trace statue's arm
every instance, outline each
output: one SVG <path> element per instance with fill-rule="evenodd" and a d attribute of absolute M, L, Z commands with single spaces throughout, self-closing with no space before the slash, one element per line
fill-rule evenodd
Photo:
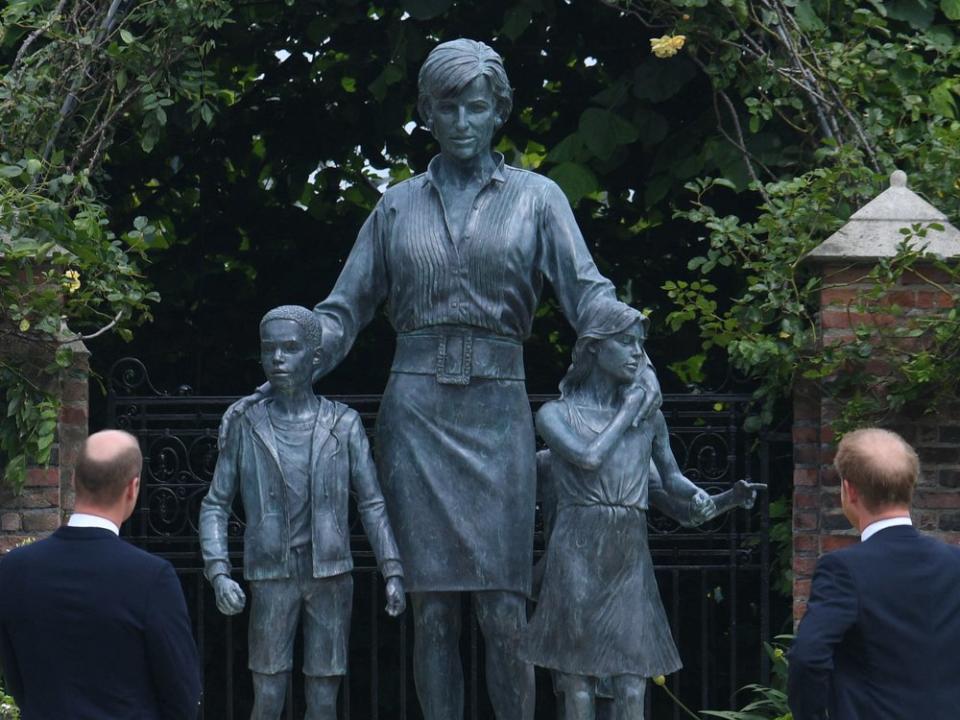
<path fill-rule="evenodd" d="M 612 302 L 616 300 L 615 288 L 609 280 L 600 274 L 584 240 L 565 195 L 555 183 L 550 182 L 546 186 L 540 201 L 538 217 L 538 246 L 539 270 L 550 281 L 565 316 L 579 334 L 583 329 L 581 320 L 592 305 L 597 302 Z"/>
<path fill-rule="evenodd" d="M 338 365 L 348 353 L 361 329 L 368 324 L 387 295 L 389 277 L 387 271 L 385 253 L 385 237 L 388 212 L 382 199 L 364 224 L 331 293 L 313 308 L 322 325 L 321 353 L 321 363 L 314 372 L 314 379 L 321 377 Z"/>
<path fill-rule="evenodd" d="M 669 442 L 669 433 L 663 413 L 659 411 L 650 420 L 653 424 L 653 438 L 650 474 L 649 500 L 652 505 L 683 525 L 688 526 L 698 525 L 715 516 L 715 506 L 708 493 L 684 476 L 677 463 Z"/>
<path fill-rule="evenodd" d="M 377 560 L 382 575 L 386 578 L 403 576 L 403 569 L 397 544 L 390 523 L 367 437 L 359 416 L 354 411 L 348 411 L 352 417 L 348 418 L 349 426 L 348 438 L 351 482 L 362 524 Z"/>
<path fill-rule="evenodd" d="M 229 517 L 234 499 L 239 487 L 239 478 L 241 458 L 240 435 L 242 431 L 240 420 L 235 418 L 226 434 L 221 427 L 220 451 L 214 471 L 214 475 L 207 494 L 202 501 L 199 516 L 199 529 L 201 549 L 204 561 L 205 575 L 212 584 L 218 575 L 230 576 L 231 568 L 228 553 L 227 533 Z"/>
<path fill-rule="evenodd" d="M 588 440 L 577 433 L 570 425 L 560 403 L 555 401 L 543 405 L 536 415 L 537 430 L 546 443 L 550 450 L 571 463 L 587 470 L 595 470 L 602 466 L 610 452 L 623 435 L 637 414 L 637 409 L 626 402 L 622 404 L 609 424 L 594 438 Z"/>

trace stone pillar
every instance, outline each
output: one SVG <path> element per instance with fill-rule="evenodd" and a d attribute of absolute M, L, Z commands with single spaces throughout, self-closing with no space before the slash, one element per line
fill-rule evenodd
<path fill-rule="evenodd" d="M 72 345 L 74 362 L 71 367 L 62 370 L 47 383 L 47 388 L 57 395 L 61 403 L 56 438 L 49 465 L 45 467 L 28 467 L 24 489 L 17 495 L 0 483 L 0 555 L 22 542 L 47 535 L 63 523 L 74 507 L 73 470 L 88 429 L 88 399 L 89 353 L 81 342 Z M 0 353 L 4 360 L 23 368 L 43 368 L 53 363 L 53 348 L 47 343 L 19 341 L 8 337 Z"/>
<path fill-rule="evenodd" d="M 896 303 L 903 311 L 897 316 L 879 313 L 857 314 L 855 307 L 871 288 L 867 275 L 879 259 L 895 256 L 904 237 L 899 230 L 917 223 L 941 223 L 945 229 L 941 232 L 930 232 L 927 250 L 943 258 L 960 257 L 960 232 L 948 224 L 945 216 L 906 188 L 906 175 L 898 171 L 891 176 L 891 187 L 854 214 L 850 222 L 811 253 L 808 261 L 815 262 L 823 280 L 818 318 L 821 342 L 828 345 L 851 340 L 858 325 L 887 325 L 949 309 L 960 287 L 947 285 L 951 279 L 932 266 L 918 268 L 925 278 L 911 272 L 904 273 L 897 286 L 877 301 L 885 307 Z M 817 557 L 860 540 L 840 510 L 839 480 L 832 466 L 835 450 L 833 423 L 838 414 L 837 402 L 826 395 L 820 383 L 803 379 L 794 389 L 793 403 L 794 419 L 793 568 L 794 619 L 798 622 L 804 613 Z M 913 521 L 919 528 L 952 543 L 960 541 L 960 415 L 960 407 L 935 415 L 908 413 L 890 419 L 884 426 L 901 434 L 917 450 L 921 463 L 921 475 L 914 499 Z M 882 371 L 882 360 L 876 359 L 877 371 Z M 942 290 L 927 281 L 938 283 Z"/>

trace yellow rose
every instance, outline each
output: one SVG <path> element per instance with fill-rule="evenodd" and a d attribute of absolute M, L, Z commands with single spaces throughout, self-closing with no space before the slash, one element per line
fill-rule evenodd
<path fill-rule="evenodd" d="M 650 39 L 651 50 L 656 57 L 661 58 L 668 58 L 674 56 L 684 45 L 686 39 L 684 35 L 665 35 L 661 37 Z"/>
<path fill-rule="evenodd" d="M 78 271 L 74 270 L 68 270 L 64 273 L 63 286 L 69 293 L 73 293 L 81 287 L 80 275 Z"/>

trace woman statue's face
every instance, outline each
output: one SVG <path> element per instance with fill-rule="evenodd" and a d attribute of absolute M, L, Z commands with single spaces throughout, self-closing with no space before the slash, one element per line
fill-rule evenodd
<path fill-rule="evenodd" d="M 645 338 L 641 325 L 638 321 L 625 330 L 615 335 L 600 341 L 595 345 L 595 356 L 596 364 L 599 369 L 619 383 L 628 383 L 634 380 L 644 360 L 643 350 Z"/>
<path fill-rule="evenodd" d="M 480 75 L 458 93 L 431 102 L 431 123 L 433 135 L 439 142 L 442 154 L 460 162 L 471 162 L 490 150 L 493 135 L 498 125 L 498 117 L 495 99 L 489 81 Z"/>

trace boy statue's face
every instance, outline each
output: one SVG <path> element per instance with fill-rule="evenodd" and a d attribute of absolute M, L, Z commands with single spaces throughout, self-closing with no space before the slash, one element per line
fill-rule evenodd
<path fill-rule="evenodd" d="M 299 324 L 291 320 L 281 319 L 271 319 L 261 327 L 261 361 L 265 374 L 273 387 L 280 391 L 290 391 L 304 387 L 310 388 L 312 384 L 312 374 L 315 363 L 315 349 L 307 342 L 304 331 Z"/>

